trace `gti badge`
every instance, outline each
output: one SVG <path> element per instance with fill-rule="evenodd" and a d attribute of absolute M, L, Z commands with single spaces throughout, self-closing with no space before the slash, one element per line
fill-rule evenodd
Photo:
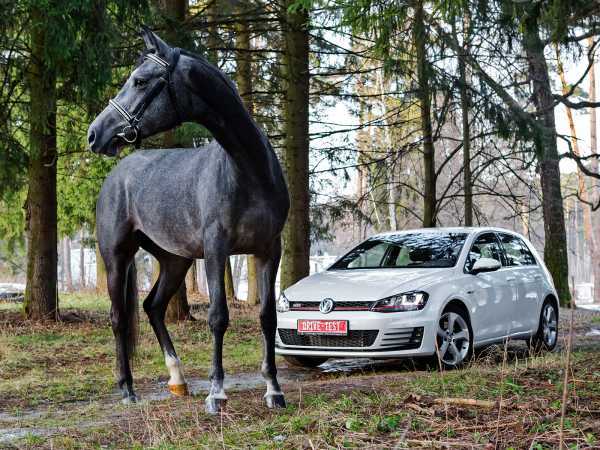
<path fill-rule="evenodd" d="M 329 313 L 333 310 L 334 304 L 334 303 L 333 299 L 329 298 L 324 298 L 320 303 L 319 309 L 321 313 L 325 314 Z"/>

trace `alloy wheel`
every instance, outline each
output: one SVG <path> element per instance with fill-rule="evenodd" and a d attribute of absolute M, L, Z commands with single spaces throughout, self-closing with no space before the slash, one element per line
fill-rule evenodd
<path fill-rule="evenodd" d="M 548 348 L 552 348 L 556 342 L 557 336 L 558 325 L 557 316 L 555 308 L 551 303 L 547 303 L 544 307 L 542 314 L 542 327 L 543 339 L 544 343 Z"/>
<path fill-rule="evenodd" d="M 439 356 L 442 362 L 449 366 L 456 366 L 462 363 L 469 353 L 470 341 L 470 333 L 467 323 L 462 316 L 454 312 L 447 312 L 440 317 L 437 333 L 437 339 Z"/>

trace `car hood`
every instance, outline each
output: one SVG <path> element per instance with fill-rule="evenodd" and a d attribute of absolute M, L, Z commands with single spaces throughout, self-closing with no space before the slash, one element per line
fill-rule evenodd
<path fill-rule="evenodd" d="M 425 289 L 430 285 L 447 278 L 453 273 L 454 268 L 394 268 L 390 269 L 362 269 L 340 270 L 327 270 L 310 276 L 301 280 L 284 291 L 289 301 L 317 301 L 327 297 L 340 301 L 372 301 L 410 290 Z"/>

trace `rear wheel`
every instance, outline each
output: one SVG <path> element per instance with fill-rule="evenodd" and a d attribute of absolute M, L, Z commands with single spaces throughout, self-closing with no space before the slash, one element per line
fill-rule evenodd
<path fill-rule="evenodd" d="M 462 309 L 452 305 L 446 308 L 439 319 L 436 338 L 437 344 L 437 355 L 433 356 L 438 359 L 437 363 L 442 365 L 446 369 L 452 369 L 460 367 L 471 358 L 473 350 L 473 337 L 467 314 Z"/>
<path fill-rule="evenodd" d="M 314 368 L 322 364 L 330 358 L 325 357 L 311 356 L 301 356 L 283 355 L 284 358 L 290 365 L 298 367 Z"/>
<path fill-rule="evenodd" d="M 556 346 L 558 339 L 558 312 L 555 304 L 552 300 L 548 299 L 544 303 L 541 311 L 538 329 L 535 335 L 529 341 L 530 350 L 537 351 L 552 351 Z"/>

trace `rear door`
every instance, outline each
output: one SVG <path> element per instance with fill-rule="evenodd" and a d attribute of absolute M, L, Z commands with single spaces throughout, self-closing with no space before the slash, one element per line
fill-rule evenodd
<path fill-rule="evenodd" d="M 496 271 L 469 276 L 468 287 L 466 291 L 476 308 L 474 323 L 477 341 L 484 341 L 502 337 L 509 333 L 512 325 L 512 317 L 510 312 L 513 302 L 513 295 L 512 288 L 507 280 L 508 273 L 503 268 Z M 469 251 L 465 265 L 464 271 L 468 274 L 476 261 L 482 257 L 495 259 L 502 263 L 502 251 L 499 242 L 494 232 L 485 232 L 476 237 Z"/>
<path fill-rule="evenodd" d="M 515 306 L 512 312 L 512 324 L 513 332 L 527 332 L 532 330 L 537 327 L 538 317 L 538 307 L 540 299 L 540 285 L 542 278 L 542 271 L 531 252 L 523 240 L 518 236 L 507 233 L 498 233 L 502 248 L 504 252 L 506 269 L 514 279 L 512 282 L 516 283 L 516 294 L 517 296 Z"/>

